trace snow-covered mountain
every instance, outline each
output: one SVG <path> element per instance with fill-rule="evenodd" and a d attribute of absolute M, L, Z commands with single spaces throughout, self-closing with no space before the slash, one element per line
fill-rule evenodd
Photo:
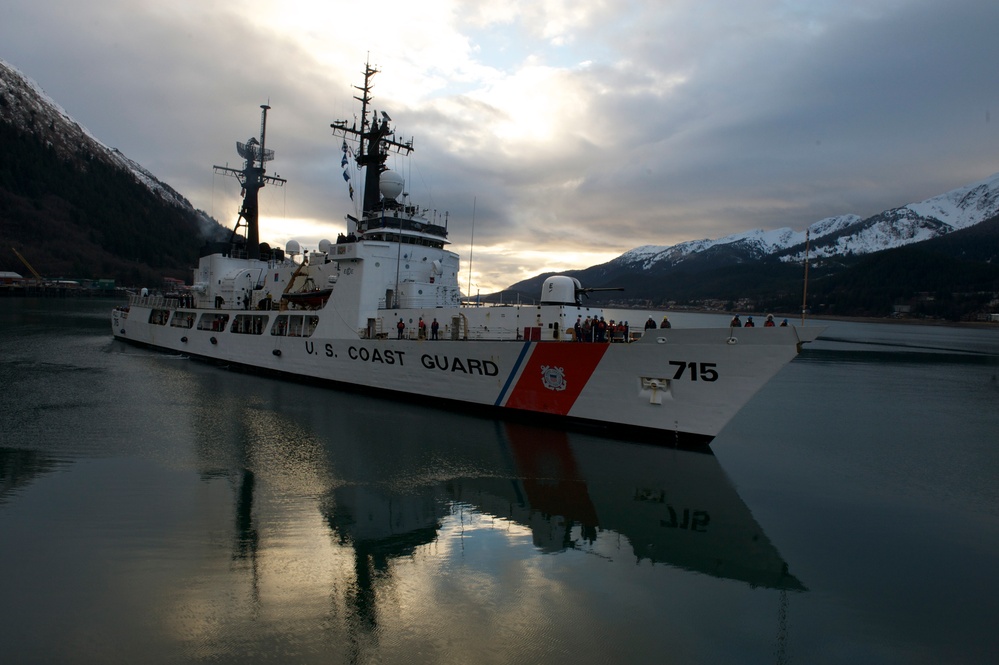
<path fill-rule="evenodd" d="M 999 173 L 986 179 L 919 202 L 886 211 L 866 219 L 850 214 L 823 219 L 808 227 L 809 256 L 815 258 L 866 254 L 926 240 L 977 224 L 999 214 Z M 707 239 L 690 241 L 670 246 L 645 245 L 628 251 L 612 262 L 647 269 L 675 266 L 708 253 L 724 250 L 730 262 L 752 261 L 774 256 L 783 261 L 800 262 L 805 256 L 806 231 L 795 231 L 788 228 L 767 231 L 759 229 L 713 240 Z"/>
<path fill-rule="evenodd" d="M 96 158 L 116 165 L 128 172 L 137 180 L 170 205 L 196 212 L 188 200 L 171 187 L 157 179 L 154 175 L 116 149 L 106 146 L 76 121 L 57 103 L 46 94 L 34 81 L 6 62 L 0 61 L 0 120 L 35 134 L 44 136 L 47 143 L 62 159 L 88 161 Z"/>

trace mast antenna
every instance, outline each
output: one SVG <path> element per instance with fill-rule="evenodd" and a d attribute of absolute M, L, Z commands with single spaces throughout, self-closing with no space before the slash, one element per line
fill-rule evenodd
<path fill-rule="evenodd" d="M 362 197 L 361 218 L 376 213 L 380 210 L 380 194 L 379 181 L 381 173 L 386 169 L 385 163 L 390 151 L 407 155 L 413 151 L 413 140 L 404 141 L 395 138 L 395 132 L 390 126 L 391 118 L 387 113 L 373 111 L 371 93 L 373 76 L 380 71 L 367 61 L 364 68 L 364 82 L 362 86 L 354 86 L 361 94 L 353 97 L 361 103 L 361 119 L 359 129 L 356 120 L 349 127 L 346 120 L 335 121 L 330 125 L 334 135 L 342 135 L 345 139 L 348 134 L 353 136 L 358 142 L 358 149 L 354 157 L 359 169 L 365 169 Z"/>
<path fill-rule="evenodd" d="M 217 165 L 213 167 L 215 172 L 235 177 L 243 189 L 243 199 L 238 218 L 231 237 L 231 242 L 234 246 L 241 222 L 246 226 L 246 251 L 249 259 L 260 259 L 258 192 L 265 184 L 284 185 L 287 181 L 279 176 L 266 176 L 265 163 L 274 159 L 274 151 L 265 148 L 267 111 L 271 108 L 268 104 L 262 104 L 260 135 L 259 139 L 252 137 L 244 143 L 236 142 L 237 153 L 244 159 L 244 165 L 242 170 Z"/>

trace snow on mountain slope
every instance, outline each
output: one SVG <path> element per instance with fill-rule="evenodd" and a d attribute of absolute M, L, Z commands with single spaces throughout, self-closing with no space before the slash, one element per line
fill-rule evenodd
<path fill-rule="evenodd" d="M 0 59 L 0 95 L 5 101 L 0 107 L 0 119 L 26 131 L 44 135 L 50 147 L 65 159 L 86 159 L 97 156 L 124 169 L 154 193 L 174 205 L 193 210 L 191 204 L 175 190 L 160 181 L 148 171 L 116 149 L 107 147 L 74 119 L 32 80 L 10 64 Z"/>
<path fill-rule="evenodd" d="M 865 254 L 902 246 L 930 239 L 983 222 L 999 213 L 999 173 L 986 179 L 919 202 L 886 211 L 850 226 L 838 233 L 825 234 L 826 241 L 818 240 L 810 249 L 810 256 L 819 257 Z M 780 257 L 785 261 L 800 261 L 805 257 L 803 250 Z"/>
<path fill-rule="evenodd" d="M 983 180 L 922 201 L 886 211 L 866 219 L 850 214 L 827 218 L 814 223 L 809 228 L 809 256 L 813 258 L 865 254 L 923 241 L 977 224 L 999 214 L 999 173 Z M 782 228 L 768 231 L 759 229 L 718 238 L 689 241 L 670 246 L 644 245 L 623 254 L 613 262 L 649 269 L 661 264 L 678 265 L 693 255 L 723 246 L 742 254 L 746 260 L 758 259 L 797 248 L 793 253 L 785 253 L 779 258 L 787 263 L 804 260 L 806 232 Z"/>
<path fill-rule="evenodd" d="M 918 203 L 905 206 L 919 216 L 938 219 L 955 230 L 974 225 L 996 214 L 999 210 L 999 173 L 989 178 Z"/>
<path fill-rule="evenodd" d="M 705 239 L 685 242 L 672 246 L 645 245 L 626 252 L 617 260 L 630 264 L 640 263 L 647 269 L 666 261 L 671 265 L 677 265 L 689 256 L 712 248 L 729 245 L 745 253 L 748 258 L 760 258 L 786 249 L 805 242 L 806 231 L 795 231 L 787 227 L 768 231 L 759 229 L 723 237 L 715 240 Z M 834 233 L 860 221 L 861 217 L 854 215 L 845 215 L 820 220 L 809 227 L 812 239 Z"/>

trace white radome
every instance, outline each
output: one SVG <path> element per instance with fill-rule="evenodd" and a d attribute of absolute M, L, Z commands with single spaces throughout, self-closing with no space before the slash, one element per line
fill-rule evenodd
<path fill-rule="evenodd" d="M 379 184 L 380 193 L 385 197 L 389 199 L 396 200 L 403 191 L 405 185 L 403 177 L 399 174 L 391 170 L 387 170 L 380 175 Z"/>

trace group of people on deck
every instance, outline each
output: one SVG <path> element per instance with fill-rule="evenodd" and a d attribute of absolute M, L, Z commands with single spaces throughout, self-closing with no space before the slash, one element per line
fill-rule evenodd
<path fill-rule="evenodd" d="M 427 339 L 427 324 L 421 316 L 417 325 L 418 337 L 421 339 Z M 430 331 L 431 335 L 430 339 L 435 340 L 439 339 L 439 335 L 440 325 L 435 317 L 430 325 Z M 405 335 L 407 327 L 404 320 L 401 317 L 396 325 L 398 339 L 403 339 Z"/>
<path fill-rule="evenodd" d="M 580 314 L 573 327 L 573 340 L 579 342 L 629 342 L 630 327 L 627 321 L 619 321 L 615 323 L 613 319 L 607 322 L 604 317 L 588 316 L 584 320 Z"/>
<path fill-rule="evenodd" d="M 744 325 L 740 319 L 740 315 L 736 314 L 730 322 L 730 327 L 756 327 L 752 316 L 748 316 Z M 784 318 L 781 323 L 777 325 L 772 314 L 767 314 L 763 327 L 788 327 L 788 319 Z"/>
<path fill-rule="evenodd" d="M 604 317 L 588 316 L 584 320 L 580 314 L 573 327 L 573 340 L 579 342 L 630 342 L 630 328 L 627 321 L 605 321 Z M 657 329 L 668 329 L 673 327 L 666 315 L 658 325 L 650 315 L 644 326 L 645 331 Z M 753 316 L 747 316 L 745 324 L 737 313 L 730 322 L 730 327 L 755 327 Z M 786 327 L 790 324 L 785 317 L 778 326 L 772 314 L 767 314 L 763 327 Z M 419 339 L 426 339 L 428 327 L 421 316 L 417 325 Z M 435 317 L 430 326 L 430 339 L 435 340 L 439 338 L 439 324 Z M 397 324 L 398 339 L 403 339 L 407 326 L 401 317 Z"/>

